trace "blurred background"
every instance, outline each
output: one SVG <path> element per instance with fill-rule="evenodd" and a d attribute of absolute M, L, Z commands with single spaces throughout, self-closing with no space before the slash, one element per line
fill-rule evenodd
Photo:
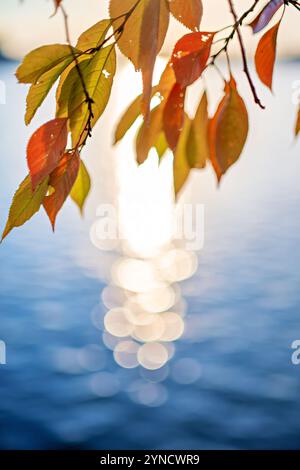
<path fill-rule="evenodd" d="M 154 152 L 145 164 L 137 168 L 134 159 L 135 126 L 118 147 L 112 147 L 113 129 L 126 106 L 141 90 L 141 79 L 121 56 L 110 103 L 83 155 L 93 182 L 83 221 L 73 203 L 68 201 L 59 216 L 55 236 L 43 211 L 23 227 L 13 231 L 0 247 L 1 295 L 0 339 L 6 343 L 6 365 L 0 365 L 0 449 L 240 449 L 279 448 L 292 449 L 300 447 L 300 366 L 292 365 L 292 342 L 300 338 L 299 308 L 300 304 L 299 199 L 299 145 L 294 142 L 293 132 L 299 100 L 300 78 L 298 13 L 290 7 L 279 36 L 279 61 L 276 68 L 273 96 L 255 80 L 266 111 L 261 111 L 253 103 L 237 57 L 233 67 L 240 91 L 248 105 L 250 120 L 250 134 L 245 150 L 238 163 L 229 170 L 218 189 L 211 168 L 193 172 L 175 208 L 172 199 L 172 156 L 167 154 L 159 167 Z M 4 226 L 13 193 L 26 173 L 26 144 L 34 129 L 53 116 L 55 106 L 53 93 L 28 129 L 24 124 L 26 87 L 16 83 L 14 73 L 23 55 L 38 45 L 64 41 L 63 21 L 59 14 L 50 20 L 54 5 L 48 0 L 0 1 L 0 80 L 5 103 L 0 104 L 1 178 L 0 221 Z M 204 244 L 201 250 L 190 250 L 185 239 L 173 240 L 170 219 L 186 204 L 204 207 Z M 106 15 L 108 2 L 96 0 L 65 0 L 74 41 L 83 30 Z M 204 1 L 205 13 L 202 29 L 212 30 L 232 23 L 223 0 Z M 99 237 L 102 204 L 111 204 L 117 209 L 118 229 L 126 240 L 121 243 Z M 156 78 L 163 68 L 176 40 L 185 30 L 173 20 L 166 43 L 157 64 Z M 214 71 L 206 75 L 212 113 L 220 98 L 222 83 Z M 191 114 L 199 101 L 202 84 L 198 82 L 189 90 L 188 101 Z M 246 32 L 250 61 L 258 40 Z M 237 1 L 240 12 L 253 2 Z M 135 212 L 137 199 L 146 210 Z M 233 43 L 231 51 L 234 58 L 238 50 Z"/>

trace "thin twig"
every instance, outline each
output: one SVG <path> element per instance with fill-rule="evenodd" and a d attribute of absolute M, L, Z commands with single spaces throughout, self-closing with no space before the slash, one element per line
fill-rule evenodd
<path fill-rule="evenodd" d="M 237 24 L 236 31 L 238 37 L 243 63 L 243 69 L 245 73 L 252 92 L 254 99 L 255 103 L 256 103 L 263 109 L 265 109 L 265 107 L 261 102 L 258 96 L 253 82 L 250 74 L 248 66 L 246 53 L 240 28 L 240 23 L 233 4 L 233 0 L 228 0 L 229 5 L 231 13 L 235 21 L 235 24 Z"/>
<path fill-rule="evenodd" d="M 65 9 L 61 3 L 60 5 L 60 9 L 63 15 L 65 27 L 66 39 L 68 44 L 75 63 L 75 66 L 81 83 L 85 97 L 85 102 L 87 103 L 89 116 L 88 115 L 87 125 L 84 127 L 87 132 L 87 136 L 91 136 L 92 127 L 91 122 L 94 116 L 92 108 L 94 101 L 90 96 L 87 89 L 81 69 L 79 63 L 78 58 L 72 46 L 70 36 L 68 20 L 68 16 Z M 80 143 L 78 141 L 78 146 Z"/>

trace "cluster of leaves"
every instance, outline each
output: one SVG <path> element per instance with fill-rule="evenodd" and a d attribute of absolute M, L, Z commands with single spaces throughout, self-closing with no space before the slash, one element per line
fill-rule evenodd
<path fill-rule="evenodd" d="M 255 0 L 250 8 L 239 18 L 236 13 L 232 0 L 226 0 L 235 23 L 219 31 L 207 32 L 200 30 L 203 9 L 202 0 L 110 0 L 110 17 L 95 24 L 80 36 L 75 46 L 71 45 L 68 28 L 68 19 L 62 0 L 55 0 L 55 14 L 59 9 L 63 14 L 67 43 L 47 45 L 34 50 L 25 57 L 16 74 L 20 83 L 30 84 L 24 121 L 28 125 L 53 86 L 57 81 L 55 118 L 41 126 L 30 138 L 27 148 L 28 174 L 15 193 L 2 239 L 15 227 L 22 225 L 43 206 L 54 228 L 57 215 L 69 195 L 82 210 L 90 189 L 90 178 L 81 156 L 81 152 L 108 103 L 116 70 L 116 45 L 142 75 L 143 93 L 134 100 L 122 117 L 115 130 L 115 143 L 120 141 L 139 116 L 143 115 L 144 119 L 136 138 L 137 163 L 141 164 L 147 159 L 150 149 L 155 148 L 160 159 L 169 148 L 174 153 L 174 187 L 176 195 L 181 189 L 191 170 L 204 168 L 210 161 L 219 181 L 231 165 L 236 162 L 241 154 L 248 135 L 248 113 L 231 71 L 228 47 L 232 39 L 237 36 L 240 46 L 244 69 L 255 102 L 263 107 L 258 97 L 249 72 L 241 28 L 250 14 L 261 4 L 261 0 Z M 286 7 L 290 5 L 300 10 L 299 2 L 292 0 L 270 0 L 263 6 L 249 25 L 255 34 L 267 28 L 274 15 L 281 10 L 280 20 L 261 37 L 255 55 L 256 70 L 261 81 L 272 90 L 273 75 L 278 32 Z M 214 67 L 224 80 L 224 94 L 213 116 L 209 117 L 207 94 L 205 89 L 193 119 L 185 111 L 186 89 L 202 76 L 207 67 Z M 191 31 L 179 39 L 158 84 L 153 87 L 152 80 L 156 58 L 163 45 L 169 25 L 170 13 Z M 216 62 L 223 53 L 227 59 L 229 78 L 225 79 Z M 228 29 L 229 35 L 220 39 L 217 34 Z M 154 96 L 159 97 L 159 105 L 152 106 Z M 300 129 L 300 111 L 296 127 L 296 135 Z"/>

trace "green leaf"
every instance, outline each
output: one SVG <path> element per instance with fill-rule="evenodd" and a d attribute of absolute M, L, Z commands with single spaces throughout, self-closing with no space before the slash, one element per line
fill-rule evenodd
<path fill-rule="evenodd" d="M 48 189 L 48 183 L 49 177 L 47 177 L 32 191 L 31 177 L 28 175 L 20 185 L 14 196 L 9 212 L 8 218 L 2 237 L 2 241 L 14 227 L 18 227 L 22 225 L 32 217 L 39 210 Z"/>
<path fill-rule="evenodd" d="M 111 26 L 111 20 L 106 19 L 98 22 L 81 34 L 79 38 L 77 43 L 76 48 L 82 51 L 87 51 L 94 48 L 99 47 L 105 39 L 106 35 L 108 31 Z"/>
<path fill-rule="evenodd" d="M 84 82 L 89 96 L 93 101 L 92 108 L 93 116 L 91 120 L 92 128 L 100 117 L 105 109 L 109 99 L 112 85 L 116 69 L 116 62 L 115 47 L 112 45 L 99 50 L 91 59 L 84 60 L 79 64 Z M 83 142 L 86 134 L 85 130 L 89 119 L 89 110 L 82 84 L 76 67 L 74 66 L 63 83 L 58 100 L 58 107 L 57 116 L 66 115 L 66 109 L 68 117 L 74 146 Z"/>
<path fill-rule="evenodd" d="M 73 56 L 68 45 L 56 44 L 39 47 L 26 55 L 22 63 L 18 68 L 16 72 L 16 77 L 20 83 L 31 83 L 36 84 L 42 76 L 44 74 L 68 58 L 72 60 Z M 79 52 L 74 49 L 73 48 L 74 53 Z"/>
<path fill-rule="evenodd" d="M 70 195 L 72 199 L 77 205 L 79 208 L 81 213 L 83 212 L 83 208 L 87 197 L 90 191 L 91 186 L 91 182 L 89 174 L 87 169 L 83 161 L 81 160 L 78 174 L 75 182 L 72 188 Z"/>
<path fill-rule="evenodd" d="M 51 88 L 58 78 L 62 73 L 69 65 L 73 60 L 73 56 L 70 56 L 49 70 L 41 76 L 39 80 L 36 84 L 32 84 L 29 90 L 26 101 L 26 107 L 25 122 L 27 126 L 30 123 L 36 112 L 47 96 Z"/>

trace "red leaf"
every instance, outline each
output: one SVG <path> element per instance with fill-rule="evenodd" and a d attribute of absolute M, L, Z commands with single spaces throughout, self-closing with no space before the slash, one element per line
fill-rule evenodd
<path fill-rule="evenodd" d="M 173 87 L 168 97 L 167 101 L 165 105 L 163 117 L 163 126 L 167 141 L 171 150 L 175 150 L 177 145 L 180 134 L 182 129 L 184 118 L 184 101 L 185 97 L 186 89 L 182 89 L 180 85 L 177 82 Z"/>
<path fill-rule="evenodd" d="M 67 118 L 57 118 L 48 122 L 39 128 L 32 136 L 29 141 L 27 148 L 27 160 L 31 178 L 33 191 L 41 181 L 55 169 L 63 154 L 66 148 L 68 132 L 67 125 Z"/>
<path fill-rule="evenodd" d="M 200 77 L 205 67 L 210 54 L 211 47 L 214 36 L 215 33 L 205 32 L 196 32 L 194 33 L 190 33 L 182 37 L 176 44 L 173 53 L 172 60 L 173 66 L 177 81 L 183 88 L 191 84 Z"/>
<path fill-rule="evenodd" d="M 251 26 L 254 33 L 258 33 L 259 32 L 267 26 L 275 14 L 279 9 L 280 7 L 284 5 L 284 0 L 271 0 L 263 9 L 254 20 L 248 25 Z"/>
<path fill-rule="evenodd" d="M 70 153 L 67 153 L 63 156 L 55 170 L 50 174 L 49 185 L 55 191 L 45 197 L 43 204 L 54 230 L 56 217 L 63 204 L 70 193 L 78 174 L 80 161 L 78 150 Z"/>
<path fill-rule="evenodd" d="M 266 32 L 260 40 L 256 51 L 255 58 L 256 69 L 259 77 L 262 82 L 272 91 L 273 77 L 274 66 L 276 57 L 276 52 L 277 38 L 280 20 L 276 25 Z"/>

